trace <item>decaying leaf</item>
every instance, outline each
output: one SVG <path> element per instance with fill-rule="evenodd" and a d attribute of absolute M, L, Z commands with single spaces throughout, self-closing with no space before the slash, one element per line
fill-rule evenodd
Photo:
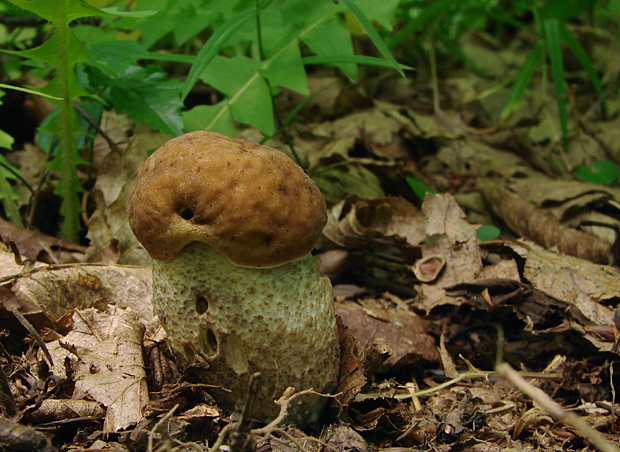
<path fill-rule="evenodd" d="M 403 198 L 395 197 L 384 197 L 369 199 L 361 199 L 356 196 L 347 196 L 343 201 L 331 209 L 328 216 L 328 222 L 323 232 L 332 242 L 347 248 L 364 246 L 370 241 L 377 239 L 383 239 L 397 243 L 400 239 L 410 245 L 418 245 L 425 238 L 424 223 L 424 218 L 421 212 L 414 206 Z"/>
<path fill-rule="evenodd" d="M 360 300 L 356 303 L 337 303 L 336 311 L 346 325 L 352 329 L 364 350 L 369 349 L 377 338 L 384 338 L 387 346 L 391 351 L 391 355 L 384 364 L 388 367 L 414 365 L 423 360 L 434 362 L 438 361 L 439 357 L 435 342 L 428 330 L 427 322 L 408 309 L 404 302 L 394 303 L 395 297 L 392 297 L 381 299 L 368 298 Z"/>
<path fill-rule="evenodd" d="M 361 390 L 366 383 L 366 377 L 363 366 L 364 358 L 364 352 L 360 343 L 355 337 L 352 329 L 348 328 L 344 323 L 341 318 L 337 317 L 337 322 L 340 336 L 341 350 L 340 370 L 336 394 L 338 394 L 334 399 L 331 405 L 337 412 L 341 412 L 355 397 Z"/>
<path fill-rule="evenodd" d="M 448 195 L 427 195 L 422 207 L 426 220 L 426 234 L 429 238 L 422 246 L 422 256 L 441 256 L 445 261 L 445 267 L 440 277 L 435 284 L 419 284 L 414 287 L 420 293 L 415 303 L 416 307 L 429 311 L 437 305 L 455 303 L 444 294 L 444 288 L 451 286 L 460 282 L 473 281 L 478 278 L 483 267 L 475 232 L 476 228 L 465 220 L 465 215 L 453 198 Z"/>
<path fill-rule="evenodd" d="M 6 243 L 10 241 L 15 243 L 20 255 L 33 261 L 52 263 L 65 263 L 83 261 L 86 247 L 71 243 L 59 238 L 49 236 L 37 231 L 23 229 L 16 226 L 12 223 L 0 218 L 0 240 Z"/>
<path fill-rule="evenodd" d="M 609 266 L 594 264 L 580 259 L 564 256 L 532 246 L 521 247 L 513 244 L 513 248 L 525 257 L 524 276 L 536 288 L 559 300 L 563 300 L 568 306 L 572 315 L 585 330 L 583 332 L 585 337 L 596 345 L 602 350 L 611 351 L 615 343 L 614 332 L 614 313 L 605 303 L 620 298 L 620 270 Z"/>
<path fill-rule="evenodd" d="M 120 307 L 130 307 L 147 322 L 154 317 L 151 302 L 151 270 L 146 267 L 140 267 L 88 264 L 79 264 L 75 265 L 43 267 L 16 277 L 12 290 L 19 301 L 37 304 L 42 311 L 54 318 L 59 319 L 68 312 L 75 309 L 93 307 L 104 310 L 110 304 L 116 304 Z"/>
<path fill-rule="evenodd" d="M 596 263 L 608 264 L 613 261 L 610 246 L 593 235 L 564 226 L 554 218 L 531 203 L 490 180 L 479 180 L 478 186 L 496 214 L 515 232 L 523 237 L 533 241 L 548 249 L 555 247 L 561 252 L 570 256 L 574 256 L 589 260 Z"/>
<path fill-rule="evenodd" d="M 139 321 L 137 314 L 130 309 L 125 309 L 109 306 L 106 312 L 101 312 L 92 308 L 76 311 L 73 316 L 74 329 L 59 341 L 60 345 L 74 354 L 75 368 L 72 376 L 76 383 L 76 390 L 84 392 L 107 408 L 104 425 L 104 432 L 118 432 L 140 421 L 143 416 L 143 409 L 149 401 L 142 351 L 142 338 L 145 326 Z"/>

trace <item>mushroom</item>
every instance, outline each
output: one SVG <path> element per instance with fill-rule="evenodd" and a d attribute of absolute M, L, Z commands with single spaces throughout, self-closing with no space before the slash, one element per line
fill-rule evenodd
<path fill-rule="evenodd" d="M 279 413 L 275 402 L 288 386 L 300 391 L 311 388 L 320 393 L 329 393 L 335 388 L 339 367 L 339 342 L 330 281 L 318 274 L 318 261 L 310 253 L 326 222 L 325 202 L 318 188 L 299 166 L 280 151 L 239 139 L 233 139 L 217 133 L 197 131 L 171 139 L 151 155 L 140 170 L 128 196 L 129 223 L 134 233 L 153 259 L 153 305 L 167 336 L 166 341 L 178 364 L 199 381 L 220 387 L 212 395 L 227 413 L 239 410 L 246 398 L 249 379 L 256 371 L 261 373 L 263 382 L 254 402 L 254 418 L 267 423 Z M 290 421 L 305 424 L 316 421 L 325 403 L 325 398 L 313 394 L 296 398 L 289 407 Z"/>

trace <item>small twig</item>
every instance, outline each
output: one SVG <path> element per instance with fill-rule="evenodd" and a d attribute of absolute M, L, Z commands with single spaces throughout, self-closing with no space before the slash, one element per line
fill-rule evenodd
<path fill-rule="evenodd" d="M 76 111 L 87 121 L 90 126 L 94 128 L 99 135 L 105 140 L 113 151 L 120 153 L 122 152 L 119 146 L 110 138 L 108 134 L 101 129 L 101 128 L 88 114 L 75 100 L 72 103 Z"/>
<path fill-rule="evenodd" d="M 540 389 L 535 387 L 529 383 L 507 363 L 503 363 L 497 366 L 497 371 L 514 385 L 528 396 L 555 419 L 571 426 L 577 430 L 585 438 L 598 449 L 603 452 L 620 452 L 618 448 L 579 416 L 572 412 L 565 410 Z"/>
<path fill-rule="evenodd" d="M 52 357 L 45 343 L 39 334 L 32 325 L 15 307 L 11 306 L 7 310 L 13 314 L 21 324 L 35 340 L 41 349 L 49 364 L 50 368 L 54 366 Z"/>
<path fill-rule="evenodd" d="M 463 372 L 457 377 L 435 386 L 413 393 L 396 395 L 392 398 L 400 400 L 407 399 L 429 394 L 454 385 L 463 380 L 476 379 L 484 379 L 488 380 L 492 378 L 496 378 L 502 375 L 498 372 L 490 371 L 473 371 L 469 372 Z M 525 372 L 520 374 L 523 378 L 540 379 L 556 379 L 561 378 L 562 374 L 560 373 L 547 373 L 547 374 L 532 372 Z"/>
<path fill-rule="evenodd" d="M 217 452 L 227 436 L 230 431 L 237 427 L 238 423 L 234 422 L 236 423 L 231 423 L 225 426 L 220 432 L 215 442 L 208 452 Z"/>
<path fill-rule="evenodd" d="M 256 435 L 267 435 L 281 423 L 285 420 L 288 415 L 288 409 L 291 401 L 301 396 L 311 394 L 329 397 L 331 396 L 319 394 L 312 389 L 305 390 L 295 393 L 295 388 L 291 387 L 288 387 L 283 394 L 275 403 L 280 406 L 280 411 L 276 418 L 264 427 L 252 430 L 252 433 Z"/>
<path fill-rule="evenodd" d="M 148 451 L 151 452 L 153 451 L 153 440 L 155 431 L 157 431 L 163 423 L 170 419 L 179 406 L 179 404 L 177 404 L 171 408 L 155 425 L 149 432 L 148 443 Z"/>

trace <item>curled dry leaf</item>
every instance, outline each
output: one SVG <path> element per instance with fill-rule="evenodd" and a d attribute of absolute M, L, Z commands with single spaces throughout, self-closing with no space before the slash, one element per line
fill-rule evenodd
<path fill-rule="evenodd" d="M 323 233 L 334 243 L 347 248 L 356 248 L 364 246 L 370 241 L 377 239 L 391 240 L 396 243 L 403 242 L 412 246 L 420 244 L 425 238 L 423 215 L 416 207 L 403 198 L 390 196 L 371 199 L 363 199 L 352 195 L 346 197 L 343 201 L 332 208 L 328 214 L 328 222 Z"/>
<path fill-rule="evenodd" d="M 436 280 L 445 265 L 445 259 L 441 256 L 437 256 L 431 255 L 418 260 L 416 262 L 412 269 L 417 279 L 422 282 L 429 283 Z"/>
<path fill-rule="evenodd" d="M 101 418 L 105 416 L 105 409 L 98 403 L 94 401 L 81 399 L 47 399 L 42 402 L 40 408 L 29 414 L 35 422 L 40 423 L 50 422 L 81 417 L 90 417 L 96 419 Z"/>
<path fill-rule="evenodd" d="M 518 195 L 489 180 L 479 180 L 478 187 L 493 210 L 514 232 L 548 249 L 555 247 L 561 252 L 570 256 L 577 257 L 601 264 L 609 264 L 614 260 L 609 245 L 593 235 L 564 226 L 559 221 Z"/>

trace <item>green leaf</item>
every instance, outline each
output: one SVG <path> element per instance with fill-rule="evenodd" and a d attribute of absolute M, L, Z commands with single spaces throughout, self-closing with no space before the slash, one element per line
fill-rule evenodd
<path fill-rule="evenodd" d="M 565 97 L 566 87 L 562 53 L 562 45 L 560 35 L 559 24 L 557 19 L 545 19 L 543 22 L 543 30 L 545 38 L 545 42 L 551 65 L 551 72 L 558 110 L 563 139 L 566 145 L 568 137 L 568 119 L 567 102 Z"/>
<path fill-rule="evenodd" d="M 231 36 L 250 19 L 256 16 L 256 10 L 249 10 L 233 17 L 227 21 L 214 32 L 207 42 L 199 52 L 189 72 L 182 90 L 181 97 L 183 101 L 189 93 L 196 82 L 205 69 L 211 62 Z"/>
<path fill-rule="evenodd" d="M 478 240 L 482 242 L 494 240 L 499 237 L 501 233 L 500 229 L 494 226 L 490 225 L 481 225 L 476 231 L 476 235 Z"/>
<path fill-rule="evenodd" d="M 404 79 L 405 75 L 399 64 L 395 60 L 387 46 L 369 20 L 366 16 L 353 0 L 341 0 L 357 18 L 365 30 L 371 40 L 375 46 L 387 61 L 389 61 Z"/>
<path fill-rule="evenodd" d="M 38 0 L 34 1 L 20 0 L 7 0 L 11 3 L 25 10 L 34 13 L 58 26 L 61 23 L 69 23 L 77 18 L 106 15 L 107 14 L 98 9 L 85 4 L 76 0 Z"/>
<path fill-rule="evenodd" d="M 437 192 L 433 189 L 423 184 L 416 179 L 411 177 L 407 176 L 406 181 L 417 197 L 422 201 L 424 201 L 426 193 L 436 194 Z"/>
<path fill-rule="evenodd" d="M 327 10 L 324 15 L 316 17 L 313 21 L 306 24 L 299 37 L 316 55 L 325 57 L 336 55 L 354 55 L 350 33 L 339 18 L 334 16 L 333 11 Z M 351 77 L 357 79 L 357 67 L 349 62 L 336 65 Z"/>
<path fill-rule="evenodd" d="M 580 181 L 592 183 L 600 185 L 611 185 L 618 181 L 619 173 L 617 166 L 611 160 L 596 160 L 590 167 L 586 166 L 581 166 L 575 169 L 573 173 L 574 177 Z"/>
<path fill-rule="evenodd" d="M 227 59 L 218 55 L 201 76 L 204 82 L 209 84 L 226 95 L 228 99 L 224 101 L 227 105 L 231 115 L 235 120 L 244 123 L 254 125 L 267 135 L 271 135 L 275 131 L 271 98 L 267 84 L 260 74 L 261 62 L 243 56 L 239 56 Z M 215 124 L 210 121 L 206 124 L 205 128 L 210 131 Z"/>
<path fill-rule="evenodd" d="M 11 165 L 4 156 L 0 154 L 0 199 L 3 205 L 5 213 L 9 221 L 22 229 L 24 226 L 17 202 L 19 198 L 9 180 L 10 179 L 14 179 L 20 174 L 18 169 Z"/>
<path fill-rule="evenodd" d="M 94 67 L 89 72 L 89 81 L 95 87 L 101 87 L 107 89 L 100 95 L 112 104 L 117 112 L 125 112 L 138 122 L 146 122 L 155 129 L 172 136 L 182 135 L 182 120 L 180 112 L 182 105 L 180 94 L 182 86 L 181 82 L 168 80 L 163 72 L 152 66 L 144 68 L 136 66 L 130 66 L 127 70 L 116 76 L 111 76 Z"/>
<path fill-rule="evenodd" d="M 30 49 L 22 51 L 3 51 L 6 53 L 46 63 L 56 68 L 65 61 L 61 58 L 67 58 L 68 64 L 72 65 L 80 62 L 89 61 L 91 58 L 75 35 L 68 28 L 66 31 L 66 41 L 62 43 L 60 34 L 56 33 L 40 46 Z"/>
<path fill-rule="evenodd" d="M 228 136 L 235 136 L 235 126 L 229 109 L 228 102 L 224 101 L 214 105 L 202 105 L 194 107 L 192 110 L 184 112 L 183 117 L 184 127 L 186 131 L 207 130 L 221 133 Z"/>
<path fill-rule="evenodd" d="M 309 92 L 305 70 L 300 51 L 299 46 L 296 44 L 287 47 L 278 55 L 265 65 L 266 67 L 262 72 L 263 76 L 268 79 L 272 87 L 276 87 L 280 86 L 285 87 L 301 94 L 308 94 Z"/>
<path fill-rule="evenodd" d="M 11 149 L 14 142 L 14 138 L 12 136 L 0 129 L 0 147 L 3 148 L 7 149 Z"/>
<path fill-rule="evenodd" d="M 83 192 L 77 172 L 77 165 L 85 162 L 79 156 L 77 146 L 73 134 L 78 128 L 75 110 L 72 106 L 61 103 L 57 115 L 48 122 L 45 129 L 60 138 L 60 149 L 55 158 L 44 166 L 59 172 L 61 176 L 55 188 L 54 193 L 60 196 L 62 200 L 60 210 L 63 219 L 60 232 L 61 237 L 74 243 L 78 242 L 78 233 L 81 229 L 80 215 L 81 211 L 81 205 L 78 193 Z"/>
<path fill-rule="evenodd" d="M 97 42 L 87 47 L 87 51 L 94 61 L 102 63 L 116 74 L 122 73 L 127 70 L 129 66 L 136 65 L 137 60 L 147 57 L 149 53 L 143 45 L 135 41 L 129 40 L 110 40 Z"/>

